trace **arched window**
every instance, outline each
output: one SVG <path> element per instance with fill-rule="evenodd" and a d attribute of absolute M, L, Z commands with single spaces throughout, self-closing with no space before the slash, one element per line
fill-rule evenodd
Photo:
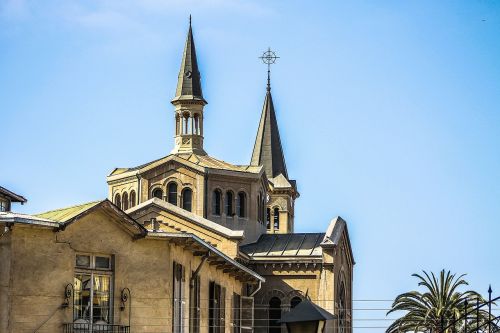
<path fill-rule="evenodd" d="M 121 198 L 120 194 L 116 194 L 115 196 L 115 200 L 114 201 L 115 205 L 121 209 Z"/>
<path fill-rule="evenodd" d="M 168 189 L 168 202 L 174 205 L 177 205 L 177 183 L 173 182 L 170 182 L 167 187 Z"/>
<path fill-rule="evenodd" d="M 338 302 L 339 306 L 338 323 L 339 327 L 339 333 L 342 333 L 347 332 L 347 327 L 346 315 L 347 311 L 346 307 L 346 303 L 345 286 L 343 281 L 342 281 L 339 288 L 339 298 Z"/>
<path fill-rule="evenodd" d="M 262 196 L 260 193 L 257 198 L 257 218 L 259 222 L 263 222 L 262 202 Z"/>
<path fill-rule="evenodd" d="M 213 191 L 212 204 L 212 214 L 220 216 L 221 214 L 221 204 L 222 194 L 220 190 L 215 190 Z"/>
<path fill-rule="evenodd" d="M 122 209 L 125 210 L 123 211 L 128 210 L 129 206 L 128 196 L 127 192 L 124 192 L 122 196 Z"/>
<path fill-rule="evenodd" d="M 133 189 L 130 193 L 130 199 L 129 197 L 130 204 L 130 208 L 134 207 L 136 204 L 136 193 Z"/>
<path fill-rule="evenodd" d="M 271 228 L 270 217 L 271 215 L 270 208 L 267 208 L 266 221 L 266 227 L 269 231 Z"/>
<path fill-rule="evenodd" d="M 163 199 L 163 193 L 162 189 L 158 188 L 154 189 L 152 193 L 152 197 L 158 198 L 159 199 Z"/>
<path fill-rule="evenodd" d="M 281 333 L 281 324 L 278 322 L 281 318 L 281 300 L 276 297 L 272 297 L 269 303 L 269 333 Z"/>
<path fill-rule="evenodd" d="M 239 192 L 236 199 L 236 213 L 237 213 L 239 217 L 245 217 L 246 196 L 244 192 Z"/>
<path fill-rule="evenodd" d="M 233 208 L 233 194 L 231 191 L 227 191 L 226 193 L 225 204 L 225 212 L 227 216 L 232 216 L 234 215 Z"/>
<path fill-rule="evenodd" d="M 189 188 L 185 188 L 182 192 L 182 208 L 188 211 L 192 211 L 192 190 Z"/>
<path fill-rule="evenodd" d="M 274 230 L 279 230 L 279 223 L 280 225 L 279 216 L 279 208 L 275 207 L 273 212 L 274 214 L 273 218 Z"/>
<path fill-rule="evenodd" d="M 296 296 L 292 298 L 290 302 L 290 308 L 292 309 L 298 305 L 302 300 L 300 297 Z"/>
<path fill-rule="evenodd" d="M 193 130 L 194 134 L 195 134 L 199 135 L 200 133 L 199 120 L 199 116 L 200 115 L 196 114 L 194 116 L 194 132 Z"/>

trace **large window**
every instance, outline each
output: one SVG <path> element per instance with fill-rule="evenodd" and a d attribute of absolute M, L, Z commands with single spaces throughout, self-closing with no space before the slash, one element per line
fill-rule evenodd
<path fill-rule="evenodd" d="M 129 206 L 129 201 L 127 200 L 129 200 L 127 192 L 124 192 L 122 196 L 122 209 L 125 210 L 123 211 L 128 210 Z"/>
<path fill-rule="evenodd" d="M 184 270 L 183 266 L 175 262 L 174 261 L 173 268 L 173 312 L 172 314 L 173 318 L 172 323 L 173 327 L 172 332 L 175 333 L 184 333 L 184 302 L 183 298 L 184 274 Z"/>
<path fill-rule="evenodd" d="M 246 196 L 244 192 L 239 192 L 236 199 L 236 212 L 238 216 L 242 218 L 245 217 L 246 201 Z"/>
<path fill-rule="evenodd" d="M 154 189 L 152 193 L 152 197 L 160 199 L 163 199 L 163 193 L 162 189 L 158 188 L 157 188 L 155 189 Z"/>
<path fill-rule="evenodd" d="M 225 208 L 225 212 L 227 216 L 233 216 L 233 192 L 229 191 L 226 192 Z"/>
<path fill-rule="evenodd" d="M 130 208 L 134 207 L 136 204 L 136 193 L 133 189 L 130 193 L 130 199 L 129 197 L 130 204 Z"/>
<path fill-rule="evenodd" d="M 200 276 L 196 275 L 191 278 L 190 283 L 190 301 L 189 310 L 190 326 L 189 333 L 199 333 L 200 331 Z"/>
<path fill-rule="evenodd" d="M 338 323 L 339 327 L 338 332 L 342 333 L 347 332 L 347 326 L 346 315 L 347 311 L 346 306 L 346 297 L 345 286 L 344 282 L 341 282 L 339 289 L 339 294 L 338 305 L 339 309 L 338 316 Z"/>
<path fill-rule="evenodd" d="M 232 304 L 233 312 L 232 317 L 233 333 L 239 333 L 241 332 L 240 328 L 241 316 L 241 298 L 239 294 L 233 293 L 233 299 Z"/>
<path fill-rule="evenodd" d="M 261 200 L 261 194 L 259 194 L 257 198 L 257 218 L 258 222 L 262 222 L 262 217 Z"/>
<path fill-rule="evenodd" d="M 167 187 L 168 189 L 168 202 L 174 205 L 177 205 L 177 184 L 174 182 L 170 182 Z"/>
<path fill-rule="evenodd" d="M 182 192 L 182 208 L 188 211 L 192 211 L 192 190 L 189 188 L 185 188 Z"/>
<path fill-rule="evenodd" d="M 221 214 L 221 204 L 222 194 L 220 190 L 214 190 L 212 198 L 212 214 L 220 216 Z"/>
<path fill-rule="evenodd" d="M 274 208 L 273 214 L 274 214 L 273 218 L 274 230 L 277 231 L 279 230 L 280 226 L 279 212 L 279 208 Z"/>
<path fill-rule="evenodd" d="M 98 255 L 84 254 L 77 254 L 75 266 L 74 289 L 73 318 L 75 323 L 88 324 L 95 327 L 95 329 L 99 329 L 99 325 L 111 324 L 112 313 L 111 309 L 112 291 L 112 274 L 111 257 Z"/>
<path fill-rule="evenodd" d="M 121 198 L 120 194 L 116 194 L 115 197 L 115 198 L 114 202 L 117 207 L 121 209 Z"/>
<path fill-rule="evenodd" d="M 209 333 L 225 333 L 225 288 L 221 286 L 214 282 L 210 282 L 209 295 Z"/>

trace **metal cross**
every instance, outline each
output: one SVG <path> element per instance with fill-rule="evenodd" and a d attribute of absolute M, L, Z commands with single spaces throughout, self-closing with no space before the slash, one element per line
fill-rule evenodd
<path fill-rule="evenodd" d="M 258 58 L 260 58 L 262 60 L 264 64 L 267 64 L 268 70 L 268 90 L 270 90 L 270 65 L 275 63 L 278 58 L 281 58 L 277 56 L 276 56 L 275 52 L 268 48 L 268 50 L 264 52 L 262 56 Z"/>

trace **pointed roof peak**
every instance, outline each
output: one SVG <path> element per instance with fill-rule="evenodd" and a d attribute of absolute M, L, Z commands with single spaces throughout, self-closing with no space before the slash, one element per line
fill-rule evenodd
<path fill-rule="evenodd" d="M 281 143 L 276 115 L 269 84 L 268 85 L 255 143 L 250 164 L 254 166 L 263 166 L 268 178 L 273 178 L 279 176 L 281 173 L 287 180 L 288 177 L 284 155 Z"/>
<path fill-rule="evenodd" d="M 208 104 L 203 97 L 201 83 L 201 76 L 198 67 L 195 44 L 192 29 L 192 19 L 190 14 L 189 19 L 189 27 L 181 63 L 181 66 L 178 77 L 178 82 L 175 96 L 171 103 L 183 100 L 192 100 L 199 101 L 205 104 Z"/>

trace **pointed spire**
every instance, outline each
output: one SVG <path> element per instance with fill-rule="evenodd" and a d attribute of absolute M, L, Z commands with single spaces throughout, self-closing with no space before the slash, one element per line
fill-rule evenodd
<path fill-rule="evenodd" d="M 189 28 L 184 50 L 179 74 L 177 87 L 175 96 L 171 103 L 183 100 L 193 100 L 200 101 L 205 104 L 208 104 L 203 97 L 201 83 L 201 76 L 198 68 L 195 45 L 192 31 L 191 18 L 190 14 L 189 21 Z"/>
<path fill-rule="evenodd" d="M 288 179 L 285 161 L 279 133 L 278 126 L 271 93 L 271 89 L 268 75 L 268 83 L 266 96 L 264 102 L 262 113 L 250 164 L 256 166 L 262 165 L 266 174 L 269 178 L 273 178 L 281 174 Z"/>

